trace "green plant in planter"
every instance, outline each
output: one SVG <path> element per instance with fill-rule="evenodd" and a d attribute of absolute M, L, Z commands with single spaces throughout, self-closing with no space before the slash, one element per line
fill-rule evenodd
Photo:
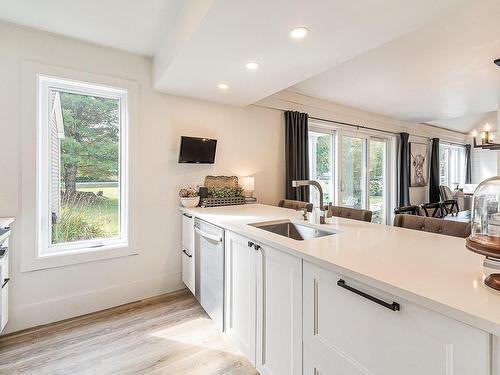
<path fill-rule="evenodd" d="M 209 188 L 209 195 L 213 197 L 214 198 L 222 198 L 239 197 L 244 196 L 244 189 L 239 186 L 235 187 L 215 187 Z"/>

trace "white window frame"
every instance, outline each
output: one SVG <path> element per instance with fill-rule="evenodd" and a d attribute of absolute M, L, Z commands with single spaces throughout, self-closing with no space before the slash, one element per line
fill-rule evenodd
<path fill-rule="evenodd" d="M 465 182 L 465 171 L 466 167 L 465 162 L 465 146 L 443 142 L 438 146 L 440 147 L 439 154 L 441 157 L 441 148 L 445 149 L 447 154 L 446 160 L 447 160 L 445 171 L 446 175 L 446 186 L 453 190 L 453 183 L 458 183 L 461 187 Z M 453 150 L 460 150 L 457 154 L 459 160 L 455 160 L 455 163 L 452 163 L 452 156 L 451 154 Z M 454 173 L 458 176 L 459 181 L 452 181 L 451 177 L 453 173 L 452 172 L 452 168 L 455 169 Z M 463 165 L 460 165 L 460 156 L 462 156 Z M 440 173 L 441 171 L 441 164 L 439 168 Z M 440 175 L 440 184 L 441 182 L 441 174 Z M 439 156 L 439 161 L 441 161 Z"/>
<path fill-rule="evenodd" d="M 138 186 L 130 174 L 139 169 L 137 154 L 138 150 L 139 96 L 139 86 L 138 82 L 115 77 L 25 61 L 22 68 L 22 90 L 21 94 L 23 99 L 22 120 L 23 135 L 22 140 L 22 173 L 21 210 L 22 220 L 20 220 L 21 229 L 24 234 L 21 240 L 21 253 L 20 272 L 28 272 L 103 260 L 137 255 L 141 252 L 135 214 L 138 210 L 138 201 L 135 197 L 138 193 Z M 128 153 L 121 168 L 126 170 L 126 177 L 120 181 L 125 185 L 124 196 L 126 210 L 121 210 L 125 216 L 123 223 L 126 227 L 126 241 L 118 242 L 104 246 L 86 248 L 81 250 L 67 251 L 44 256 L 40 256 L 40 232 L 38 228 L 41 214 L 39 202 L 39 160 L 41 129 L 38 122 L 40 104 L 38 76 L 58 78 L 64 81 L 82 82 L 93 86 L 127 91 L 126 136 Z"/>
<path fill-rule="evenodd" d="M 37 167 L 38 187 L 38 247 L 38 257 L 43 257 L 63 254 L 93 251 L 128 246 L 128 131 L 127 90 L 77 81 L 58 78 L 42 75 L 38 75 L 38 108 L 37 123 L 40 130 L 38 141 L 38 163 Z M 120 220 L 119 235 L 115 238 L 105 238 L 86 240 L 57 244 L 52 244 L 51 235 L 50 183 L 51 169 L 50 157 L 51 153 L 49 104 L 52 90 L 67 92 L 76 94 L 100 97 L 118 100 L 120 108 L 119 137 L 119 207 Z"/>

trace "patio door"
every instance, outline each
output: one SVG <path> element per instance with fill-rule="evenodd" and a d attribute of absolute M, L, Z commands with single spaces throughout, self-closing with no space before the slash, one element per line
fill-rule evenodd
<path fill-rule="evenodd" d="M 388 184 L 387 171 L 388 159 L 387 155 L 388 147 L 388 141 L 383 138 L 379 138 L 368 135 L 353 134 L 345 132 L 339 135 L 339 145 L 341 157 L 339 161 L 339 201 L 342 206 L 364 209 L 370 209 L 373 213 L 372 222 L 383 223 L 387 223 L 388 191 Z"/>

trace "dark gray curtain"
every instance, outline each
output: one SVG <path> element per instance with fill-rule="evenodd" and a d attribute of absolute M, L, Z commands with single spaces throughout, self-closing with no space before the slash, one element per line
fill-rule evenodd
<path fill-rule="evenodd" d="M 309 179 L 309 165 L 308 142 L 308 114 L 294 111 L 285 111 L 285 151 L 286 173 L 286 199 L 301 200 L 299 201 L 309 202 L 309 187 L 294 188 L 291 184 L 291 180 L 300 180 Z"/>
<path fill-rule="evenodd" d="M 471 180 L 472 180 L 471 175 L 471 146 L 472 145 L 468 144 L 466 145 L 465 146 L 465 155 L 466 167 L 465 182 L 466 184 L 470 184 L 472 183 Z"/>
<path fill-rule="evenodd" d="M 439 169 L 439 138 L 432 138 L 431 155 L 430 163 L 429 194 L 429 202 L 432 203 L 439 202 L 440 200 L 439 186 L 440 182 Z"/>
<path fill-rule="evenodd" d="M 399 193 L 398 206 L 406 206 L 410 204 L 409 189 L 410 182 L 409 178 L 410 176 L 409 168 L 410 164 L 409 157 L 409 142 L 408 144 L 409 134 L 407 133 L 400 133 L 400 138 L 398 154 L 399 178 Z"/>

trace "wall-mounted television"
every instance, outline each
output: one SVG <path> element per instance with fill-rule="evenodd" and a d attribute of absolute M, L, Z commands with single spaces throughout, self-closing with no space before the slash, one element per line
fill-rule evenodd
<path fill-rule="evenodd" d="M 182 136 L 181 140 L 179 156 L 179 163 L 209 164 L 213 164 L 215 159 L 217 140 L 213 139 Z"/>

